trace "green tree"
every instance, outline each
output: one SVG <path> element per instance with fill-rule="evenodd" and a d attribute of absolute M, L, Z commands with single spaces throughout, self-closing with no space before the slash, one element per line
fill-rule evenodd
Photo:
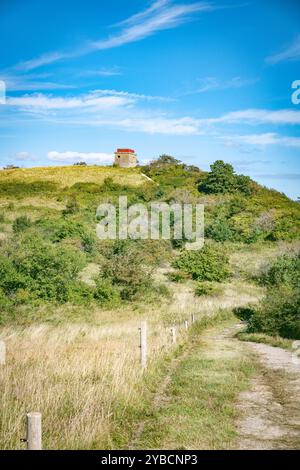
<path fill-rule="evenodd" d="M 210 167 L 211 170 L 202 181 L 198 187 L 199 191 L 206 193 L 233 193 L 238 191 L 247 194 L 251 194 L 252 190 L 251 185 L 251 180 L 248 176 L 240 175 L 236 175 L 233 166 L 221 160 L 216 160 Z"/>

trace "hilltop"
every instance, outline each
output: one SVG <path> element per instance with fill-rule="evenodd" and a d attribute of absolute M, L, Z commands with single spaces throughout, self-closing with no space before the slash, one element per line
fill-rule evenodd
<path fill-rule="evenodd" d="M 141 175 L 140 169 L 136 168 L 126 169 L 113 166 L 78 166 L 74 165 L 70 166 L 21 168 L 0 170 L 0 184 L 7 182 L 14 182 L 31 183 L 41 181 L 51 182 L 57 184 L 61 187 L 69 187 L 79 182 L 88 183 L 95 183 L 99 184 L 103 183 L 104 179 L 108 177 L 113 177 L 115 181 L 120 184 L 127 184 L 133 186 L 137 186 L 143 183 L 144 179 Z"/>

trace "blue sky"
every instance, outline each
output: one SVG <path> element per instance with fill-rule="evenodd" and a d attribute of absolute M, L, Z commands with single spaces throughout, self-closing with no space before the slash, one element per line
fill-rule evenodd
<path fill-rule="evenodd" d="M 300 78 L 300 4 L 298 0 L 228 0 L 210 1 L 182 0 L 112 0 L 108 2 L 99 0 L 0 0 L 0 79 L 6 83 L 6 104 L 0 104 L 0 167 L 12 162 L 20 166 L 62 165 L 81 160 L 101 164 L 110 164 L 115 147 L 128 147 L 136 149 L 140 162 L 145 162 L 165 152 L 206 170 L 215 159 L 222 159 L 233 164 L 237 171 L 247 174 L 266 186 L 275 188 L 294 198 L 300 195 L 300 105 L 292 103 L 292 83 Z"/>

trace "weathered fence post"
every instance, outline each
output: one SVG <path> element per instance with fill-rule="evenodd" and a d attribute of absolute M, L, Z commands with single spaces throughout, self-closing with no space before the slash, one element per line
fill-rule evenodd
<path fill-rule="evenodd" d="M 175 344 L 176 342 L 176 329 L 175 327 L 171 327 L 171 329 L 172 343 Z"/>
<path fill-rule="evenodd" d="M 188 330 L 188 322 L 189 321 L 185 320 L 185 329 Z"/>
<path fill-rule="evenodd" d="M 0 341 L 0 365 L 5 365 L 6 361 L 6 345 L 4 341 Z"/>
<path fill-rule="evenodd" d="M 26 438 L 27 444 L 27 450 L 41 450 L 42 448 L 42 441 L 41 418 L 41 413 L 37 412 L 29 412 L 31 413 L 27 413 L 27 434 Z"/>
<path fill-rule="evenodd" d="M 143 369 L 146 367 L 147 363 L 147 323 L 146 321 L 142 321 L 139 329 L 140 333 L 140 362 Z"/>
<path fill-rule="evenodd" d="M 191 323 L 194 323 L 195 321 L 195 317 L 194 313 L 192 314 L 191 315 Z"/>

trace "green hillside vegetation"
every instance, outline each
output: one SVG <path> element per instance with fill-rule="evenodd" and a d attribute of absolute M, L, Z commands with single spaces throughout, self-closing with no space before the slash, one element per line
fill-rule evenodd
<path fill-rule="evenodd" d="M 267 287 L 267 291 L 265 297 L 258 307 L 246 308 L 240 308 L 235 311 L 240 317 L 248 322 L 247 333 L 261 333 L 273 336 L 279 336 L 289 339 L 300 339 L 300 253 L 280 256 L 257 277 L 257 282 Z"/>
<path fill-rule="evenodd" d="M 20 321 L 30 321 L 32 309 L 44 311 L 46 303 L 67 304 L 75 306 L 90 304 L 97 308 L 117 307 L 122 302 L 156 301 L 167 294 L 167 288 L 153 281 L 153 272 L 162 262 L 172 261 L 178 276 L 182 273 L 198 282 L 220 282 L 230 276 L 228 257 L 235 246 L 246 244 L 273 243 L 284 240 L 290 241 L 300 237 L 300 205 L 278 192 L 260 186 L 244 175 L 236 175 L 232 166 L 219 160 L 211 166 L 211 171 L 206 173 L 194 166 L 188 166 L 168 155 L 163 155 L 145 167 L 130 169 L 111 167 L 82 166 L 4 170 L 0 171 L 0 290 L 1 322 Z M 125 243 L 98 240 L 95 233 L 96 209 L 100 201 L 117 203 L 119 195 L 127 195 L 129 204 L 155 201 L 204 203 L 206 220 L 205 233 L 208 243 L 201 252 L 184 252 L 184 243 L 176 241 L 142 241 L 130 240 Z M 86 283 L 79 274 L 92 263 L 99 265 L 99 273 Z M 198 293 L 205 288 L 197 285 Z M 206 291 L 214 291 L 206 286 Z"/>
<path fill-rule="evenodd" d="M 248 323 L 247 338 L 283 345 L 292 341 L 280 337 L 299 338 L 299 225 L 300 205 L 277 192 L 260 186 L 246 177 L 236 174 L 230 165 L 217 161 L 208 173 L 164 155 L 147 166 L 132 169 L 87 166 L 22 169 L 0 171 L 0 337 L 7 345 L 7 363 L 0 370 L 0 446 L 4 449 L 22 449 L 23 419 L 29 410 L 40 410 L 43 418 L 43 449 L 109 449 L 186 447 L 213 448 L 229 448 L 235 437 L 235 410 L 238 393 L 249 388 L 249 380 L 257 367 L 240 342 L 223 337 L 223 329 L 235 328 L 236 320 L 232 311 Z M 184 250 L 185 240 L 137 240 L 101 241 L 96 236 L 96 209 L 100 202 L 117 202 L 120 195 L 127 196 L 129 204 L 157 201 L 195 203 L 205 204 L 206 240 L 202 251 Z M 142 373 L 139 361 L 139 326 L 141 320 L 148 320 L 148 369 Z M 169 328 L 176 326 L 177 343 L 173 344 Z"/>

